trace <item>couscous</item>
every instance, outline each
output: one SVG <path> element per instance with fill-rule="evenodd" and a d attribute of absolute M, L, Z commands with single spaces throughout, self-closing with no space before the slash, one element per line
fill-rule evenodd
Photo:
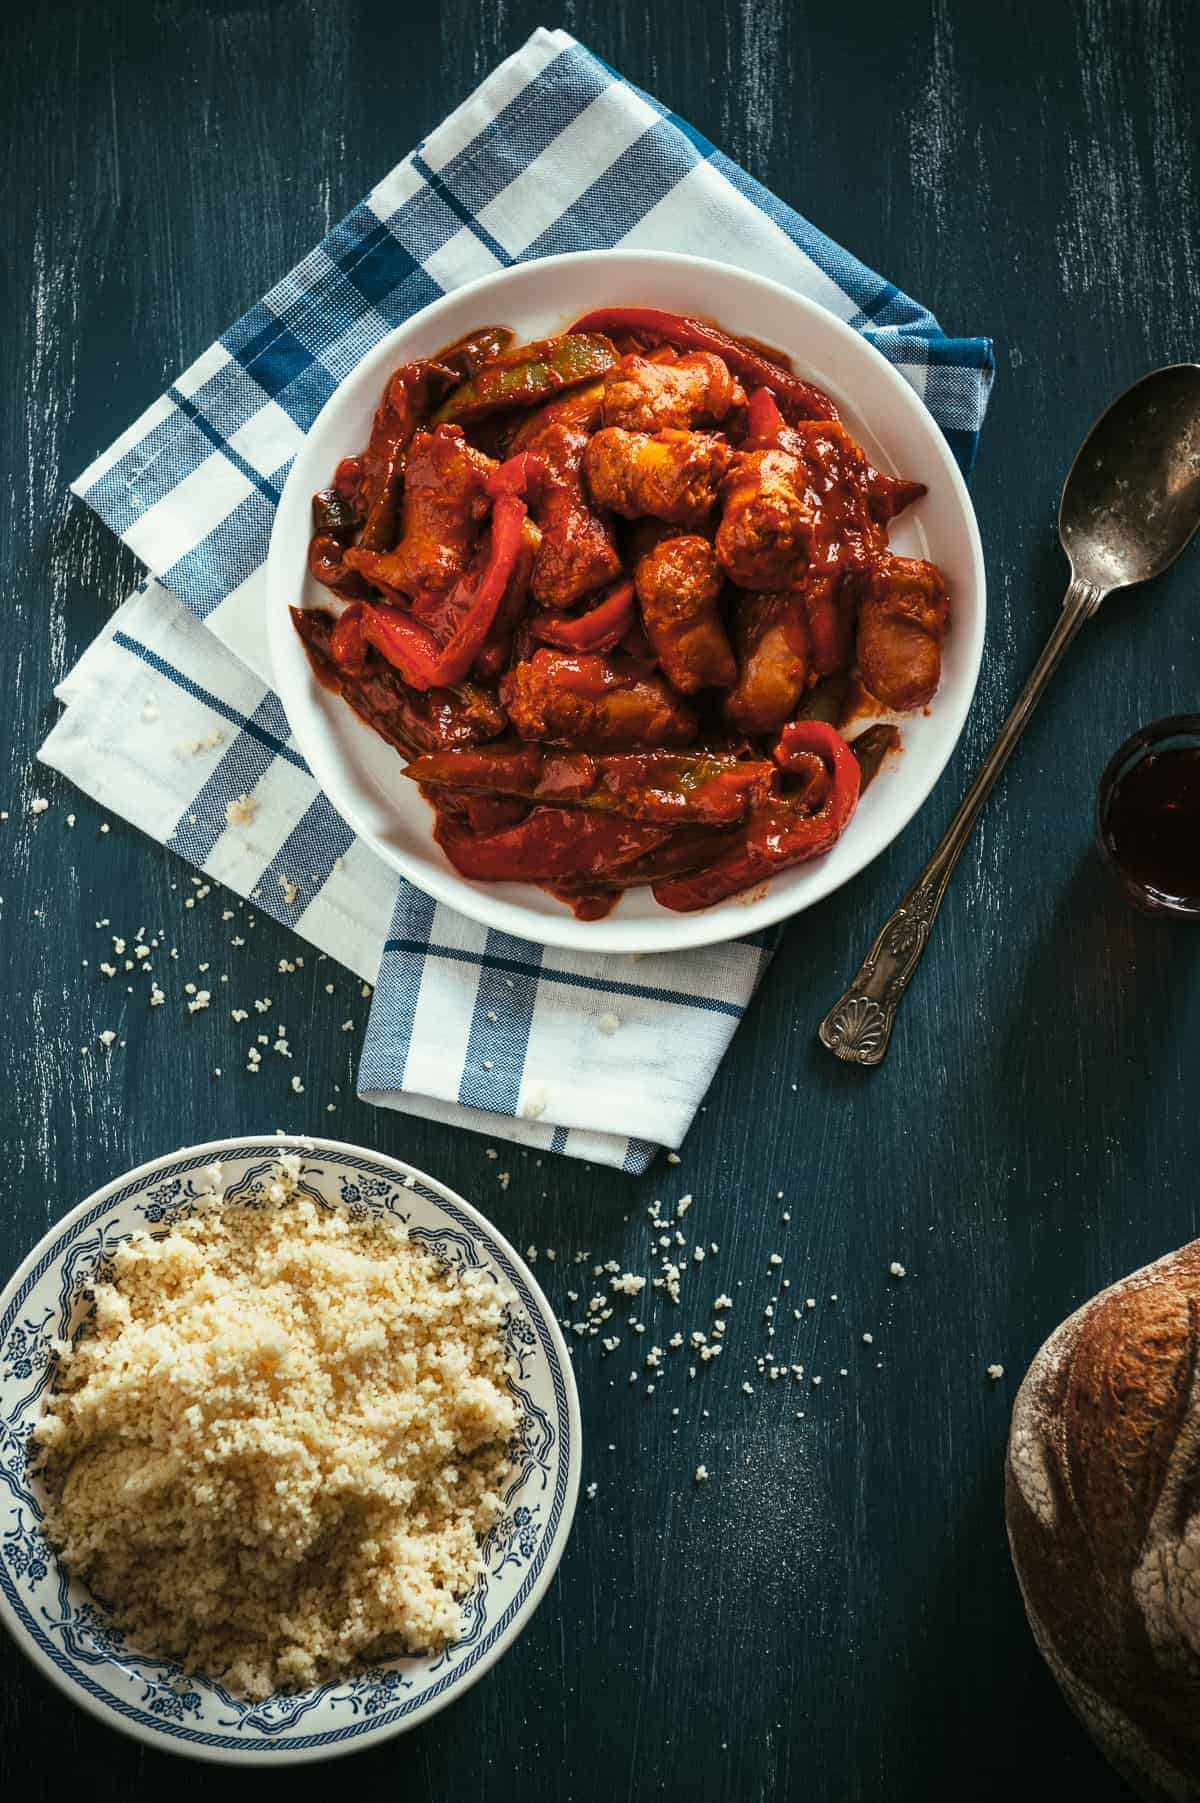
<path fill-rule="evenodd" d="M 68 1570 L 88 1583 L 141 1651 L 168 1656 L 252 1697 L 304 1687 L 350 1673 L 386 1654 L 436 1651 L 459 1632 L 461 1600 L 479 1570 L 479 1542 L 500 1512 L 518 1410 L 505 1381 L 504 1292 L 484 1271 L 446 1269 L 395 1225 L 316 1203 L 297 1191 L 298 1160 L 285 1159 L 258 1206 L 223 1202 L 218 1187 L 162 1233 L 138 1233 L 122 1243 L 95 1294 L 95 1315 L 73 1346 L 60 1348 L 60 1369 L 34 1436 L 48 1496 L 46 1531 Z"/>

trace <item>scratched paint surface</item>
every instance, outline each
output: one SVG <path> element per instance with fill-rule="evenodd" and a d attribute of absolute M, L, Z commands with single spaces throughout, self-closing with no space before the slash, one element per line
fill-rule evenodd
<path fill-rule="evenodd" d="M 817 1802 L 1124 1795 L 1058 1700 L 1025 1629 L 1003 1542 L 999 1479 L 1008 1408 L 1018 1376 L 1044 1334 L 1097 1287 L 1197 1232 L 1194 1054 L 1200 1011 L 1196 940 L 1128 916 L 1106 888 L 1088 837 L 1093 782 L 1112 747 L 1143 720 L 1197 704 L 1197 554 L 1152 592 L 1113 604 L 1078 643 L 962 863 L 886 1067 L 872 1078 L 840 1068 L 813 1046 L 813 1027 L 941 829 L 1053 618 L 1065 574 L 1052 527 L 1059 483 L 1083 428 L 1114 393 L 1153 364 L 1196 356 L 1200 338 L 1197 158 L 1200 35 L 1189 3 L 823 5 L 704 0 L 687 10 L 566 0 L 560 20 L 957 329 L 996 335 L 1001 372 L 974 484 L 991 581 L 987 660 L 965 741 L 927 809 L 879 863 L 793 928 L 688 1141 L 683 1162 L 636 1181 L 507 1152 L 490 1161 L 480 1139 L 366 1110 L 351 1095 L 366 1004 L 347 975 L 326 964 L 280 973 L 295 943 L 265 920 L 236 949 L 217 894 L 188 910 L 184 867 L 31 766 L 53 714 L 52 686 L 135 579 L 135 564 L 66 493 L 66 481 L 538 21 L 539 6 L 457 0 L 422 9 L 329 0 L 57 2 L 6 17 L 0 101 L 0 277 L 5 285 L 0 357 L 0 560 L 4 581 L 3 993 L 0 1260 L 6 1272 L 58 1214 L 115 1172 L 183 1141 L 277 1126 L 330 1131 L 407 1156 L 475 1198 L 517 1242 L 558 1251 L 537 1270 L 571 1316 L 572 1254 L 652 1272 L 646 1206 L 694 1192 L 687 1242 L 720 1247 L 689 1273 L 678 1311 L 656 1298 L 608 1360 L 593 1341 L 577 1351 L 593 1501 L 584 1504 L 557 1582 L 520 1646 L 469 1697 L 425 1729 L 342 1769 L 367 1797 L 565 1803 L 616 1798 Z M 6 1645 L 0 1651 L 0 1792 L 40 1800 L 80 1786 L 99 1799 L 205 1795 L 207 1774 L 139 1751 L 68 1707 Z M 172 1002 L 153 1012 L 98 966 L 142 924 L 179 948 Z M 643 1355 L 674 1332 L 709 1328 L 717 1292 L 731 1294 L 725 1353 L 691 1382 L 677 1352 L 650 1387 Z M 251 1080 L 230 1008 L 274 996 L 296 1054 Z M 203 961 L 232 979 L 208 1013 L 187 1017 L 178 990 Z M 760 1376 L 754 1358 L 764 1352 L 806 1365 L 804 1382 Z"/>

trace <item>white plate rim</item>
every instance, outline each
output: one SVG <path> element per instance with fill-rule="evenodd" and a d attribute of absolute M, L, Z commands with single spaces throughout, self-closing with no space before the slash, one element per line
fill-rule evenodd
<path fill-rule="evenodd" d="M 551 1305 L 515 1248 L 475 1206 L 440 1180 L 401 1160 L 372 1148 L 310 1135 L 263 1133 L 202 1142 L 155 1157 L 105 1183 L 61 1217 L 25 1256 L 0 1294 L 0 1347 L 11 1330 L 10 1315 L 25 1291 L 64 1258 L 80 1226 L 120 1197 L 127 1199 L 157 1174 L 185 1163 L 194 1171 L 237 1155 L 298 1153 L 334 1159 L 349 1157 L 385 1168 L 402 1185 L 407 1177 L 431 1191 L 438 1206 L 460 1214 L 481 1239 L 487 1260 L 512 1284 L 539 1326 L 552 1382 L 556 1376 L 564 1389 L 559 1412 L 567 1418 L 565 1484 L 552 1534 L 548 1532 L 534 1582 L 510 1609 L 511 1618 L 477 1657 L 457 1668 L 434 1694 L 381 1718 L 353 1722 L 300 1740 L 316 1743 L 291 1745 L 266 1741 L 237 1741 L 126 1714 L 103 1693 L 95 1694 L 66 1657 L 52 1658 L 27 1626 L 27 1615 L 4 1561 L 0 1561 L 0 1621 L 34 1666 L 72 1701 L 106 1725 L 146 1744 L 206 1762 L 257 1767 L 291 1765 L 338 1757 L 383 1741 L 423 1723 L 464 1694 L 506 1653 L 528 1624 L 551 1583 L 572 1530 L 582 1472 L 582 1429 L 577 1387 L 569 1351 Z M 0 1374 L 0 1394 L 14 1388 L 12 1380 Z"/>
<path fill-rule="evenodd" d="M 451 289 L 380 339 L 330 395 L 312 424 L 287 476 L 273 524 L 266 568 L 267 635 L 275 686 L 296 740 L 321 791 L 347 824 L 386 864 L 428 896 L 485 927 L 531 942 L 582 952 L 647 954 L 698 948 L 757 934 L 813 906 L 852 880 L 897 838 L 928 799 L 959 741 L 976 691 L 986 628 L 986 574 L 978 525 L 969 491 L 945 437 L 913 387 L 864 335 L 820 303 L 773 279 L 728 263 L 677 253 L 616 247 L 522 261 Z M 875 838 L 845 835 L 839 868 L 824 858 L 783 873 L 748 901 L 736 897 L 694 913 L 623 919 L 620 903 L 606 920 L 580 923 L 569 911 L 537 913 L 502 893 L 526 886 L 474 884 L 460 877 L 447 862 L 420 861 L 375 833 L 331 746 L 311 728 L 320 690 L 287 611 L 298 590 L 292 559 L 303 559 L 312 486 L 304 455 L 349 382 L 364 387 L 396 357 L 402 341 L 465 302 L 481 300 L 533 269 L 550 279 L 558 269 L 619 261 L 647 271 L 664 266 L 703 279 L 735 282 L 791 306 L 853 349 L 911 420 L 914 432 L 936 459 L 966 536 L 973 601 L 965 660 L 955 693 L 940 692 L 933 706 L 943 730 L 941 750 L 926 759 L 923 774 Z M 967 627 L 956 621 L 956 650 Z M 298 538 L 293 513 L 306 523 Z M 331 455 L 348 455 L 356 447 L 340 447 Z M 804 375 L 803 359 L 792 355 Z"/>

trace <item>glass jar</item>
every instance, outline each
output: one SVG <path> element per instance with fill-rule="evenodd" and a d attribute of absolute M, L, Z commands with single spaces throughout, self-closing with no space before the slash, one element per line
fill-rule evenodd
<path fill-rule="evenodd" d="M 1102 774 L 1096 801 L 1096 835 L 1101 854 L 1129 902 L 1150 915 L 1178 921 L 1200 921 L 1200 714 L 1182 714 L 1164 718 L 1139 730 L 1118 749 Z"/>

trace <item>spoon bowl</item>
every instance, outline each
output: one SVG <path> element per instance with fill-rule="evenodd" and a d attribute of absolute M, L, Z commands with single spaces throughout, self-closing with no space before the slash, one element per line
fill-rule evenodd
<path fill-rule="evenodd" d="M 1200 524 L 1200 364 L 1178 364 L 1154 370 L 1127 389 L 1093 425 L 1066 477 L 1059 510 L 1059 536 L 1076 576 L 1104 593 L 1153 579 L 1176 559 Z"/>

